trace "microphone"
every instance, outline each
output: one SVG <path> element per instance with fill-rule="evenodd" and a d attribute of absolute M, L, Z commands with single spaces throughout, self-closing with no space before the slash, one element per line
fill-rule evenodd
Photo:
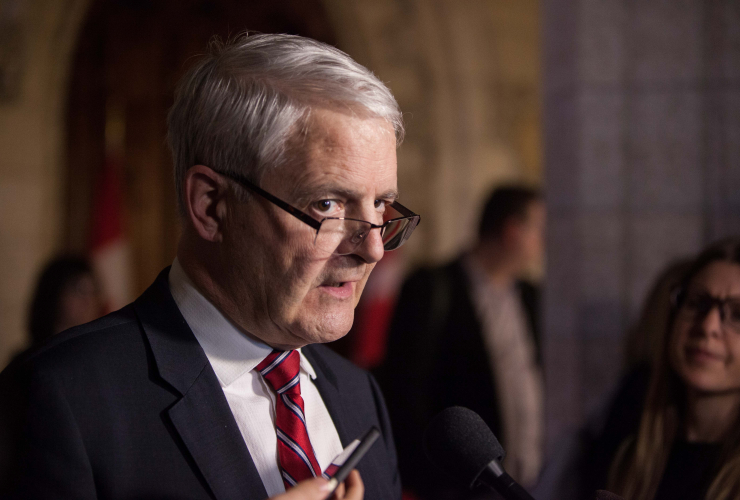
<path fill-rule="evenodd" d="M 527 492 L 506 473 L 501 464 L 505 451 L 481 417 L 473 411 L 463 407 L 451 407 L 444 410 L 432 419 L 425 433 L 424 440 L 426 454 L 433 463 L 450 474 L 470 488 L 479 483 L 494 489 L 507 500 L 535 500 Z"/>

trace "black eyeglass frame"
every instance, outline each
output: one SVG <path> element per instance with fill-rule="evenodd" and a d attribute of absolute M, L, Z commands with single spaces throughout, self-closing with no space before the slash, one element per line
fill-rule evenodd
<path fill-rule="evenodd" d="M 386 227 L 393 222 L 406 219 L 411 220 L 415 218 L 416 222 L 412 231 L 413 232 L 420 222 L 420 216 L 396 201 L 389 205 L 403 216 L 387 220 L 383 224 L 379 225 L 364 220 L 351 218 L 337 217 L 327 217 L 319 221 L 309 215 L 259 187 L 240 174 L 219 172 L 214 170 L 216 172 L 238 183 L 244 187 L 251 190 L 298 219 L 316 230 L 317 236 L 322 224 L 324 220 L 346 220 L 364 223 L 370 225 L 370 230 L 378 228 L 382 236 Z M 400 247 L 411 236 L 410 235 L 397 247 L 391 250 L 385 251 L 393 251 Z"/>
<path fill-rule="evenodd" d="M 738 302 L 738 298 L 721 299 L 707 293 L 703 293 L 702 296 L 709 308 L 705 310 L 695 311 L 703 314 L 703 317 L 710 313 L 716 306 L 720 314 L 720 318 L 723 323 L 726 321 L 726 316 L 725 308 L 727 303 Z M 688 292 L 683 286 L 677 286 L 672 289 L 670 296 L 670 302 L 676 312 L 680 311 L 686 304 L 686 300 L 688 296 Z"/>

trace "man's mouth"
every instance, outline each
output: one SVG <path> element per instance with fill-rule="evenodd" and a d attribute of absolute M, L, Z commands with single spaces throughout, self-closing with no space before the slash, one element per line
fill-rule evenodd
<path fill-rule="evenodd" d="M 319 289 L 320 289 L 332 296 L 336 298 L 345 299 L 353 296 L 355 287 L 354 286 L 355 281 L 327 281 L 320 285 Z"/>
<path fill-rule="evenodd" d="M 340 277 L 345 279 L 328 278 L 324 279 L 320 286 L 327 287 L 340 288 L 346 285 L 350 285 L 361 280 L 361 276 L 349 275 L 345 275 Z"/>

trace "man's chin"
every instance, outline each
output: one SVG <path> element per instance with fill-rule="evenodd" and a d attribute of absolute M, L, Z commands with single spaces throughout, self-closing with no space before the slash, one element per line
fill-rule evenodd
<path fill-rule="evenodd" d="M 280 350 L 291 350 L 314 344 L 321 344 L 333 342 L 342 338 L 348 333 L 352 325 L 351 320 L 348 324 L 340 327 L 328 328 L 323 324 L 319 329 L 314 325 L 309 326 L 297 324 L 284 328 L 280 328 L 277 333 L 269 338 L 261 338 L 261 340 L 273 348 Z"/>
<path fill-rule="evenodd" d="M 329 343 L 340 339 L 346 335 L 352 327 L 353 319 L 353 314 L 349 319 L 332 316 L 330 321 L 325 320 L 321 322 L 314 328 L 306 329 L 301 336 L 306 344 L 321 343 Z"/>
<path fill-rule="evenodd" d="M 313 341 L 308 343 L 330 343 L 338 340 L 344 337 L 348 333 L 350 328 L 345 329 L 328 331 L 324 331 L 319 334 L 315 336 Z"/>

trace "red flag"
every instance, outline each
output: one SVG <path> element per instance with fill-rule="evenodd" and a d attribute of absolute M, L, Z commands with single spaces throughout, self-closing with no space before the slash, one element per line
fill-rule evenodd
<path fill-rule="evenodd" d="M 126 236 L 124 220 L 125 207 L 122 177 L 123 137 L 123 114 L 109 111 L 106 121 L 106 158 L 96 186 L 93 203 L 92 223 L 90 238 L 90 255 L 93 267 L 101 283 L 102 290 L 108 312 L 124 306 L 133 299 L 131 281 L 132 271 L 129 242 Z"/>
<path fill-rule="evenodd" d="M 385 253 L 383 259 L 378 262 L 369 279 L 363 294 L 362 300 L 357 310 L 353 334 L 354 339 L 350 359 L 359 366 L 368 369 L 378 366 L 384 360 L 387 346 L 387 335 L 392 315 L 403 276 L 402 256 L 399 250 Z"/>

